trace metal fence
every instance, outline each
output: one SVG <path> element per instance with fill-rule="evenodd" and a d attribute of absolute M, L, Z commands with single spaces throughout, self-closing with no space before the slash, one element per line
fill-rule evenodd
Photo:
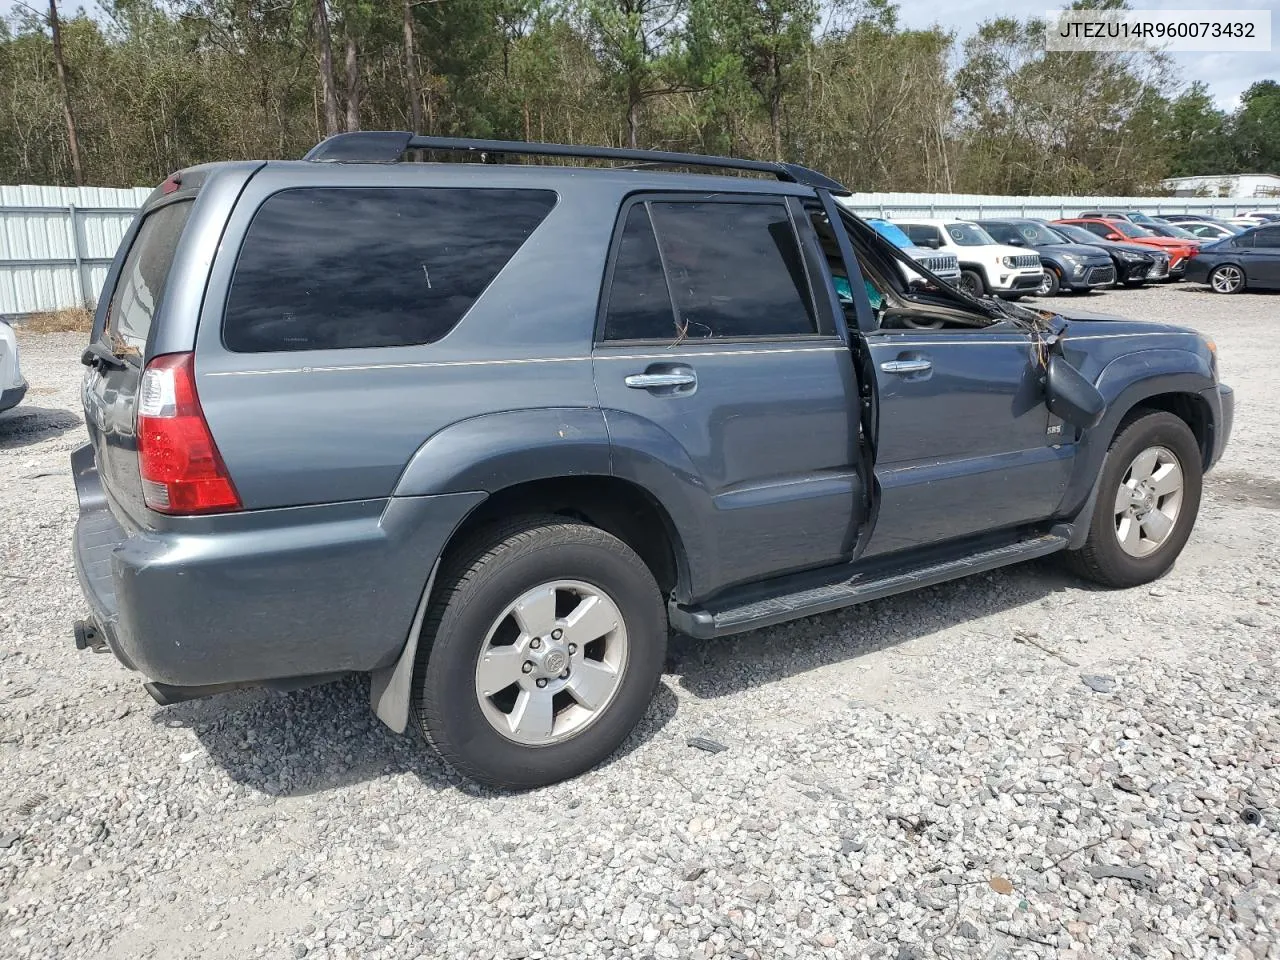
<path fill-rule="evenodd" d="M 890 219 L 911 217 L 973 219 L 1008 217 L 1026 217 L 1056 219 L 1071 217 L 1090 210 L 1140 211 L 1153 216 L 1174 213 L 1198 214 L 1220 218 L 1234 216 L 1254 210 L 1280 211 L 1280 198 L 1256 199 L 1162 197 L 1091 197 L 1045 196 L 1030 197 L 908 193 L 856 193 L 843 202 L 860 215 Z"/>
<path fill-rule="evenodd" d="M 119 242 L 150 189 L 73 188 L 34 186 L 0 186 L 0 317 L 95 304 Z"/>
<path fill-rule="evenodd" d="M 110 263 L 118 245 L 149 189 L 73 188 L 34 186 L 0 186 L 0 316 L 14 316 L 96 303 Z M 1015 216 L 1062 218 L 1093 209 L 1140 210 L 1149 214 L 1192 213 L 1223 217 L 1254 210 L 1280 210 L 1280 199 L 1093 197 L 1021 197 L 904 193 L 857 193 L 845 202 L 861 215 L 890 218 L 917 217 L 973 218 Z"/>

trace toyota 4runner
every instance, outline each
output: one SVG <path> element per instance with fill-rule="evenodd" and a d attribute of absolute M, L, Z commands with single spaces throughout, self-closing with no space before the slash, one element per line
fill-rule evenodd
<path fill-rule="evenodd" d="M 1232 424 L 1232 392 L 1218 382 L 1214 345 L 1179 327 L 1032 310 L 955 291 L 834 201 L 846 191 L 823 175 L 793 165 L 631 150 L 437 138 L 387 132 L 342 134 L 318 145 L 303 162 L 224 162 L 174 173 L 149 197 L 111 266 L 84 360 L 83 398 L 90 441 L 71 457 L 80 506 L 73 553 L 90 614 L 74 626 L 78 647 L 111 650 L 163 704 L 247 686 L 294 688 L 355 672 L 369 673 L 372 709 L 397 732 L 412 720 L 450 763 L 478 781 L 515 789 L 580 774 L 612 753 L 645 712 L 662 671 L 669 627 L 698 638 L 733 634 L 1060 551 L 1084 575 L 1115 588 L 1147 583 L 1169 569 L 1192 531 L 1204 473 L 1221 455 Z M 482 153 L 487 163 L 397 162 L 434 151 Z M 522 157 L 575 157 L 575 166 L 491 162 Z M 926 289 L 908 287 L 902 268 L 929 277 Z M 592 170 L 582 160 L 631 164 Z"/>

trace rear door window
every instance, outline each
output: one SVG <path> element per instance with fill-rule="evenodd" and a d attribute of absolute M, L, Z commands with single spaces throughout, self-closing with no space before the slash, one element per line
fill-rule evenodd
<path fill-rule="evenodd" d="M 380 188 L 297 188 L 270 196 L 255 214 L 242 244 L 227 301 L 223 330 L 225 346 L 238 353 L 419 345 L 439 340 L 456 325 L 555 205 L 556 193 L 544 189 Z"/>
<path fill-rule="evenodd" d="M 677 317 L 677 334 L 688 339 L 755 338 L 816 334 L 817 326 L 806 271 L 790 214 L 783 202 L 652 202 L 649 207 Z"/>
<path fill-rule="evenodd" d="M 192 201 L 178 201 L 161 207 L 148 214 L 143 221 L 126 257 L 109 305 L 106 329 L 107 338 L 114 351 L 122 355 L 139 357 L 143 355 L 151 326 L 161 303 L 178 242 L 189 218 L 193 205 Z"/>
<path fill-rule="evenodd" d="M 1280 248 L 1280 226 L 1268 227 L 1258 230 L 1254 236 L 1254 246 L 1258 248 Z"/>

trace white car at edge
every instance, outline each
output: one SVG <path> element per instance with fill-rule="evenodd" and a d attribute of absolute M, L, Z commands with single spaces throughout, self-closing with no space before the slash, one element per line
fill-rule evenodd
<path fill-rule="evenodd" d="M 1000 244 L 979 225 L 970 221 L 955 219 L 913 219 L 905 218 L 892 221 L 903 230 L 914 244 L 953 254 L 957 257 L 961 270 L 958 287 L 975 296 L 993 295 L 1012 300 L 1032 293 L 1042 284 L 1043 270 L 1038 254 L 1023 248 Z"/>
<path fill-rule="evenodd" d="M 28 385 L 21 372 L 19 360 L 19 351 L 14 329 L 6 322 L 0 319 L 0 412 L 17 405 L 24 397 Z"/>

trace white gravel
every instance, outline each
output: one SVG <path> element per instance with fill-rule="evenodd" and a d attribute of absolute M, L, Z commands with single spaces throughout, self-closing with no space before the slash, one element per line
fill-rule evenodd
<path fill-rule="evenodd" d="M 1237 387 L 1237 424 L 1227 460 L 1208 482 L 1198 528 L 1175 571 L 1154 587 L 1115 593 L 1090 588 L 1043 561 L 723 642 L 675 641 L 668 674 L 644 726 L 610 764 L 574 781 L 516 797 L 478 790 L 452 776 L 416 738 L 392 735 L 370 715 L 361 679 L 282 696 L 251 691 L 162 710 L 112 658 L 75 652 L 69 626 L 82 608 L 68 550 L 76 510 L 66 454 L 80 442 L 78 336 L 23 337 L 28 401 L 0 419 L 0 957 L 33 958 L 699 957 L 964 958 L 1280 958 L 1280 715 L 1276 682 L 1280 610 L 1280 296 L 1219 297 L 1180 285 L 1089 297 L 1089 309 L 1188 323 L 1217 338 L 1224 379 Z M 687 746 L 702 735 L 729 747 L 716 755 Z"/>

